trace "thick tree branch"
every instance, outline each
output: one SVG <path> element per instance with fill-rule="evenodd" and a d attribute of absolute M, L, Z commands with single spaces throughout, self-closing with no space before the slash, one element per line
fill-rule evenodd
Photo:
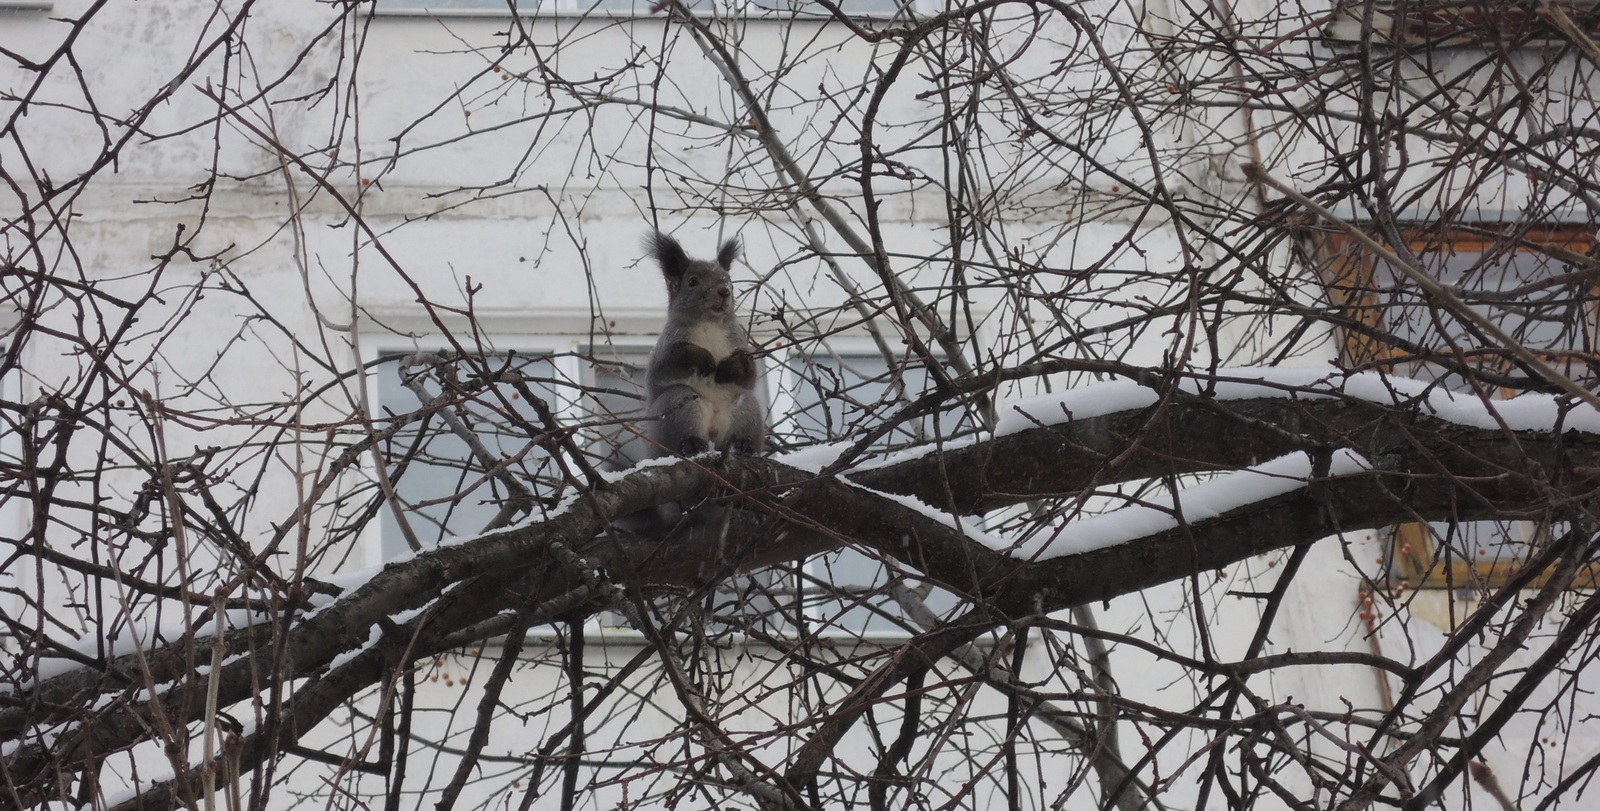
<path fill-rule="evenodd" d="M 1591 495 L 1600 466 L 1600 437 L 1590 434 L 1471 428 L 1418 413 L 1416 406 L 1385 406 L 1351 398 L 1216 400 L 1188 396 L 1159 410 L 1139 409 L 1043 426 L 839 477 L 820 479 L 770 460 L 739 458 L 686 460 L 634 471 L 550 517 L 396 562 L 332 604 L 290 621 L 282 638 L 268 622 L 228 632 L 228 649 L 261 652 L 223 668 L 218 692 L 222 706 L 243 700 L 272 674 L 262 670 L 284 643 L 299 676 L 315 676 L 342 653 L 360 648 L 389 616 L 434 604 L 436 594 L 455 594 L 432 607 L 425 641 L 407 645 L 411 659 L 436 653 L 438 643 L 520 604 L 519 594 L 583 594 L 585 576 L 543 550 L 559 542 L 617 583 L 647 592 L 696 588 L 742 570 L 793 560 L 849 542 L 875 548 L 973 601 L 978 613 L 916 642 L 847 700 L 791 766 L 792 785 L 804 784 L 830 745 L 881 690 L 902 680 L 919 659 L 938 659 L 994 623 L 1105 600 L 1278 549 L 1341 533 L 1419 519 L 1501 517 Z M 1285 452 L 1327 453 L 1333 447 L 1352 448 L 1373 463 L 1367 472 L 1318 479 L 1287 493 L 1108 548 L 1034 561 L 1020 560 L 976 542 L 932 509 L 913 509 L 901 498 L 956 494 L 945 504 L 966 513 L 1033 499 L 1069 497 L 1106 482 L 1245 466 Z M 24 783 L 42 778 L 47 769 L 133 744 L 144 735 L 144 703 L 126 701 L 53 748 L 25 745 L 7 758 L 11 777 Z M 17 740 L 33 724 L 60 723 L 86 692 L 139 689 L 113 674 L 133 672 L 130 656 L 96 670 L 82 669 L 42 682 L 0 713 L 0 735 Z M 684 525 L 641 534 L 604 530 L 609 521 L 660 504 L 710 496 Z M 185 643 L 146 653 L 149 678 L 159 685 L 187 677 Z M 191 690 L 188 703 L 166 705 L 178 722 L 201 717 L 206 690 Z M 563 619 L 597 611 L 602 601 L 590 598 L 564 608 Z M 371 682 L 354 679 L 346 696 Z M 1071 542 L 1071 523 L 1057 542 Z"/>

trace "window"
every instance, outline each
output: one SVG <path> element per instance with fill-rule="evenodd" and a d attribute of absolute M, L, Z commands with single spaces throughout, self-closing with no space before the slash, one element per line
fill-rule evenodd
<path fill-rule="evenodd" d="M 903 408 L 932 389 L 929 371 L 915 358 L 898 358 L 893 365 L 867 341 L 856 340 L 831 344 L 818 344 L 790 355 L 777 377 L 779 415 L 777 421 L 777 442 L 806 444 L 836 440 L 853 435 L 862 427 L 875 426 L 896 417 Z M 936 413 L 907 416 L 873 447 L 881 451 L 949 437 L 974 428 L 959 403 L 952 403 Z"/>
<path fill-rule="evenodd" d="M 372 372 L 377 388 L 377 401 L 385 416 L 399 416 L 422 409 L 437 398 L 461 399 L 460 403 L 423 416 L 391 437 L 382 447 L 388 473 L 408 528 L 425 549 L 453 536 L 473 535 L 486 529 L 510 495 L 504 477 L 488 472 L 502 464 L 519 483 L 550 476 L 548 454 L 531 443 L 527 427 L 541 424 L 537 413 L 513 386 L 504 383 L 485 385 L 460 363 L 441 354 L 386 354 Z M 555 364 L 543 356 L 520 358 L 505 356 L 481 358 L 485 366 L 522 374 L 532 393 L 554 404 Z M 394 509 L 381 510 L 381 558 L 390 559 L 409 549 Z M 475 449 L 461 431 L 482 444 Z"/>
<path fill-rule="evenodd" d="M 720 627 L 783 638 L 804 632 L 835 638 L 901 637 L 919 632 L 922 628 L 901 606 L 893 587 L 904 587 L 936 616 L 947 616 L 958 603 L 958 598 L 948 591 L 905 574 L 895 561 L 884 561 L 871 554 L 847 547 L 820 554 L 801 564 L 778 566 L 734 578 L 719 586 L 713 598 L 713 612 Z"/>
<path fill-rule="evenodd" d="M 1414 229 L 1407 234 L 1408 246 L 1429 273 L 1452 288 L 1473 309 L 1574 380 L 1591 388 L 1600 385 L 1600 370 L 1594 355 L 1600 318 L 1600 298 L 1593 274 L 1575 266 L 1596 247 L 1591 229 L 1554 227 L 1518 233 L 1497 226 L 1468 229 Z M 1321 247 L 1321 267 L 1332 299 L 1349 324 L 1343 344 L 1344 360 L 1354 368 L 1373 368 L 1428 381 L 1454 391 L 1504 400 L 1548 386 L 1511 363 L 1508 353 L 1478 335 L 1469 324 L 1434 305 L 1401 272 L 1342 236 L 1331 236 Z M 1560 521 L 1508 520 L 1406 524 L 1396 528 L 1388 560 L 1391 578 L 1418 586 L 1497 586 L 1518 570 L 1528 545 L 1565 530 Z"/>
<path fill-rule="evenodd" d="M 912 634 L 922 630 L 913 617 L 908 616 L 891 589 L 896 585 L 908 588 L 934 615 L 947 616 L 959 601 L 953 593 L 900 572 L 897 561 L 883 559 L 848 547 L 820 555 L 808 562 L 808 570 L 803 580 L 824 584 L 822 588 L 813 588 L 820 596 L 805 603 L 808 621 L 827 630 L 876 635 Z"/>
<path fill-rule="evenodd" d="M 503 0 L 378 0 L 376 9 L 379 14 L 399 16 L 509 16 L 514 5 L 516 13 L 524 15 L 608 13 L 630 15 L 660 14 L 661 0 L 515 0 L 514 4 Z M 809 17 L 824 18 L 832 15 L 827 9 L 812 0 L 685 0 L 685 4 L 696 11 L 738 13 L 786 18 Z M 852 16 L 887 17 L 917 8 L 918 0 L 832 0 L 833 4 Z"/>
<path fill-rule="evenodd" d="M 379 418 L 394 418 L 436 407 L 388 439 L 381 448 L 406 523 L 425 549 L 447 538 L 476 535 L 490 525 L 518 482 L 532 488 L 535 499 L 551 500 L 560 490 L 561 468 L 533 439 L 544 423 L 512 379 L 520 378 L 524 390 L 546 403 L 563 425 L 580 428 L 575 443 L 591 463 L 603 469 L 624 469 L 647 457 L 647 441 L 638 435 L 637 421 L 644 411 L 643 380 L 652 341 L 644 337 L 591 347 L 577 338 L 524 339 L 525 351 L 505 351 L 468 358 L 406 346 L 378 346 L 368 371 Z M 847 548 L 822 555 L 798 567 L 774 569 L 732 579 L 712 596 L 712 609 L 724 627 L 781 636 L 793 633 L 798 622 L 813 630 L 851 634 L 904 634 L 917 630 L 889 591 L 894 580 L 918 593 L 936 614 L 950 610 L 956 596 L 906 577 L 867 552 Z M 866 343 L 839 342 L 842 351 L 820 346 L 769 364 L 766 376 L 775 407 L 770 409 L 773 449 L 848 436 L 856 427 L 887 421 L 929 388 L 927 372 L 917 363 L 898 361 L 892 365 Z M 953 434 L 970 424 L 958 407 L 905 420 L 875 445 L 880 451 Z M 373 563 L 403 554 L 410 548 L 392 509 L 380 512 Z M 607 616 L 601 624 L 620 624 L 620 618 Z M 441 397 L 452 405 L 436 409 Z M 481 445 L 472 447 L 462 433 Z"/>
<path fill-rule="evenodd" d="M 861 427 L 882 424 L 932 388 L 927 370 L 915 359 L 899 358 L 892 365 L 869 341 L 859 339 L 811 344 L 789 355 L 781 369 L 775 371 L 775 446 L 831 441 L 850 436 Z M 894 561 L 883 561 L 869 553 L 847 547 L 815 557 L 794 572 L 787 586 L 800 596 L 800 606 L 809 627 L 844 634 L 904 634 L 919 630 L 891 594 L 890 584 L 896 581 L 919 594 L 932 612 L 942 615 L 958 603 L 954 594 L 898 572 Z M 873 446 L 882 452 L 955 434 L 972 427 L 958 404 L 930 414 L 917 415 L 898 424 Z"/>
<path fill-rule="evenodd" d="M 612 346 L 592 348 L 586 361 L 588 386 L 584 388 L 584 398 L 579 404 L 578 414 L 589 416 L 594 423 L 588 430 L 586 446 L 594 451 L 603 470 L 621 470 L 631 467 L 650 457 L 650 442 L 636 427 L 647 411 L 645 376 L 652 347 L 637 345 L 623 348 Z"/>
<path fill-rule="evenodd" d="M 1372 40 L 1400 47 L 1415 46 L 1445 47 L 1509 41 L 1523 43 L 1570 41 L 1572 37 L 1562 29 L 1568 25 L 1591 36 L 1600 35 L 1600 14 L 1596 0 L 1554 0 L 1549 11 L 1541 11 L 1538 3 L 1521 0 L 1341 0 L 1325 32 L 1326 38 L 1335 43 L 1355 43 L 1361 41 L 1364 21 L 1370 9 Z"/>
<path fill-rule="evenodd" d="M 388 439 L 381 448 L 394 491 L 411 532 L 425 549 L 449 537 L 470 536 L 485 531 L 518 487 L 529 488 L 536 502 L 553 502 L 563 492 L 561 467 L 536 440 L 545 424 L 524 392 L 540 399 L 564 427 L 578 428 L 573 444 L 599 469 L 625 469 L 645 457 L 645 445 L 633 425 L 643 411 L 643 370 L 650 346 L 644 341 L 590 347 L 573 339 L 529 342 L 529 349 L 462 358 L 447 352 L 381 347 L 368 371 L 379 418 L 391 418 L 418 412 L 442 399 L 450 405 L 429 411 Z M 387 506 L 381 511 L 374 556 L 384 561 L 410 550 L 399 520 Z"/>

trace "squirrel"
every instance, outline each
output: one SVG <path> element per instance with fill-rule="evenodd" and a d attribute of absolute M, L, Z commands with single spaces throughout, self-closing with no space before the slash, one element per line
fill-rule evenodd
<path fill-rule="evenodd" d="M 676 240 L 658 232 L 646 239 L 646 246 L 656 260 L 667 283 L 669 314 L 647 366 L 646 384 L 652 456 L 698 454 L 712 447 L 748 456 L 762 453 L 765 433 L 762 405 L 755 391 L 760 379 L 750 340 L 736 318 L 729 271 L 741 248 L 738 238 L 724 242 L 713 261 L 690 259 Z"/>

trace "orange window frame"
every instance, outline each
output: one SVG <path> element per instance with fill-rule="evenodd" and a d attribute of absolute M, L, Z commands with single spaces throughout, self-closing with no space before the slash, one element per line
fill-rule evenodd
<path fill-rule="evenodd" d="M 1314 256 L 1331 304 L 1347 324 L 1365 326 L 1372 334 L 1353 328 L 1341 329 L 1341 361 L 1354 368 L 1389 370 L 1412 356 L 1382 339 L 1385 313 L 1376 279 L 1376 258 L 1344 233 L 1324 233 L 1314 239 Z M 1525 566 L 1521 556 L 1480 562 L 1439 555 L 1428 523 L 1410 522 L 1394 526 L 1389 554 L 1391 583 L 1427 588 L 1501 587 Z M 1404 232 L 1412 252 L 1482 253 L 1505 246 L 1509 228 L 1494 226 L 1453 229 L 1419 226 Z M 1543 253 L 1557 260 L 1592 256 L 1598 240 L 1593 229 L 1577 226 L 1550 226 L 1524 231 L 1516 241 L 1514 250 Z M 1600 287 L 1595 288 L 1597 300 L 1590 308 L 1591 334 L 1600 334 Z M 1591 567 L 1580 582 L 1593 584 L 1600 580 L 1600 567 Z M 1542 584 L 1548 573 L 1541 573 L 1535 584 Z M 1592 355 L 1596 347 L 1587 347 L 1582 351 Z"/>

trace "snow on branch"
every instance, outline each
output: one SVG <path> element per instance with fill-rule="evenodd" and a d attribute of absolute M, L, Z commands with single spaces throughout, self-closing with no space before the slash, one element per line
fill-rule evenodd
<path fill-rule="evenodd" d="M 1586 408 L 1537 394 L 1502 403 L 1455 395 L 1419 383 L 1367 374 L 1341 378 L 1294 370 L 1230 370 L 1213 379 L 1181 378 L 1164 387 L 1120 381 L 1016 404 L 995 433 L 900 456 L 831 478 L 769 460 L 707 456 L 651 466 L 608 479 L 554 515 L 394 562 L 330 602 L 303 608 L 281 637 L 256 624 L 227 632 L 230 649 L 256 651 L 196 680 L 220 679 L 221 706 L 248 699 L 266 675 L 258 669 L 286 645 L 295 678 L 322 679 L 329 702 L 364 688 L 388 668 L 461 642 L 466 633 L 537 597 L 543 622 L 601 611 L 603 588 L 628 587 L 645 594 L 698 589 L 742 570 L 798 559 L 851 542 L 888 554 L 981 607 L 995 620 L 1107 599 L 1277 548 L 1308 543 L 1337 532 L 1412 519 L 1490 516 L 1549 503 L 1551 481 L 1577 492 L 1595 488 L 1586 471 L 1600 470 L 1600 420 Z M 1074 499 L 1101 485 L 1213 472 L 1214 479 L 1158 500 L 1091 518 L 1059 521 L 1059 532 L 1016 543 L 959 517 L 1033 500 Z M 33 742 L 8 747 L 6 769 L 23 781 L 78 758 L 63 746 L 104 753 L 139 741 L 149 702 L 112 706 L 88 739 L 54 743 L 36 734 L 65 716 L 0 710 L 0 740 Z M 127 683 L 79 669 L 34 684 L 26 698 L 60 706 L 85 689 L 116 693 Z M 685 524 L 633 534 L 608 527 L 619 518 L 660 503 L 700 504 Z M 144 652 L 157 681 L 181 676 L 187 640 Z M 201 708 L 163 695 L 163 711 L 192 722 Z M 129 668 L 126 656 L 104 664 L 107 675 Z M 426 624 L 415 614 L 427 603 Z"/>
<path fill-rule="evenodd" d="M 1028 398 L 1009 405 L 995 427 L 994 436 L 1003 436 L 1040 425 L 1048 425 L 1153 406 L 1162 399 L 1157 385 L 1164 385 L 1174 392 L 1223 402 L 1270 398 L 1304 399 L 1349 398 L 1384 406 L 1409 408 L 1444 421 L 1475 428 L 1539 432 L 1568 429 L 1600 434 L 1600 412 L 1576 404 L 1571 397 L 1528 392 L 1511 400 L 1492 400 L 1478 394 L 1453 391 L 1435 383 L 1374 372 L 1349 373 L 1309 367 L 1240 367 L 1219 369 L 1214 376 L 1195 374 L 1139 380 L 1119 380 Z"/>
<path fill-rule="evenodd" d="M 1108 548 L 1206 521 L 1302 489 L 1315 479 L 1359 473 L 1371 468 L 1369 461 L 1347 448 L 1334 452 L 1327 470 L 1317 471 L 1312 455 L 1304 453 L 1289 454 L 1252 468 L 1226 473 L 1196 486 L 1158 495 L 1148 503 L 1135 504 L 1102 514 L 1090 516 L 1061 525 L 1053 534 L 1031 537 L 997 550 L 1024 560 L 1045 560 Z"/>
<path fill-rule="evenodd" d="M 915 497 L 942 510 L 971 516 L 1033 499 L 1067 497 L 1089 487 L 1186 473 L 1241 470 L 1296 451 L 1347 448 L 1385 468 L 1393 466 L 1414 474 L 1493 476 L 1504 472 L 1483 458 L 1473 459 L 1462 443 L 1487 443 L 1516 470 L 1559 466 L 1552 444 L 1524 459 L 1508 439 L 1513 434 L 1531 439 L 1557 433 L 1575 437 L 1563 446 L 1573 451 L 1588 447 L 1600 434 L 1600 413 L 1568 398 L 1531 392 L 1507 401 L 1452 391 L 1420 381 L 1373 373 L 1343 374 L 1313 368 L 1254 368 L 1220 369 L 1216 375 L 1146 376 L 1138 380 L 1118 380 L 1022 400 L 1003 407 L 995 430 L 908 450 L 865 463 L 850 475 L 852 480 L 876 490 Z M 1380 462 L 1379 456 L 1395 456 L 1390 465 Z"/>

